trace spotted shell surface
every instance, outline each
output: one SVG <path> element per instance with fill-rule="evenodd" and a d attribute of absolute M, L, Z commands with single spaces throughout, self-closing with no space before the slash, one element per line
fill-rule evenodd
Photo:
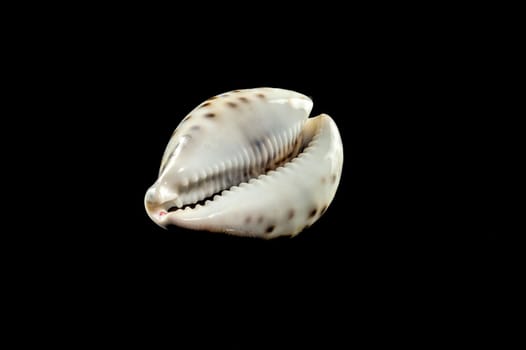
<path fill-rule="evenodd" d="M 334 197 L 340 180 L 343 163 L 343 149 L 338 129 L 332 118 L 325 114 L 312 118 L 308 118 L 313 105 L 311 99 L 294 91 L 272 88 L 256 88 L 228 92 L 208 99 L 193 110 L 182 120 L 169 141 L 162 159 L 158 180 L 146 191 L 145 206 L 149 217 L 160 226 L 165 228 L 172 225 L 193 229 L 269 239 L 281 236 L 294 236 L 313 224 L 327 209 Z"/>

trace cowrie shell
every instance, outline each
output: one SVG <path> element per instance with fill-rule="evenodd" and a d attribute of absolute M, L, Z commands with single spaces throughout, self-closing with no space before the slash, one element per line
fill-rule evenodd
<path fill-rule="evenodd" d="M 338 129 L 332 118 L 325 114 L 312 118 L 308 118 L 313 105 L 312 100 L 304 95 L 293 91 L 274 88 L 256 88 L 227 92 L 211 98 L 200 104 L 183 119 L 169 141 L 162 159 L 158 180 L 146 191 L 145 205 L 148 215 L 155 223 L 164 228 L 174 225 L 190 229 L 217 232 L 268 239 L 283 236 L 294 236 L 313 224 L 327 209 L 334 197 L 340 180 L 343 163 L 343 147 Z"/>

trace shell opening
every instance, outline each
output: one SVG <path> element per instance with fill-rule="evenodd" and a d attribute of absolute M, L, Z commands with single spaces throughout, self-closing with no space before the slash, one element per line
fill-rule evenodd
<path fill-rule="evenodd" d="M 224 171 L 209 175 L 187 184 L 178 188 L 178 201 L 170 200 L 158 205 L 152 206 L 156 211 L 163 210 L 169 213 L 187 209 L 194 209 L 199 206 L 205 206 L 210 202 L 222 196 L 225 191 L 229 191 L 233 188 L 254 179 L 271 172 L 300 156 L 308 149 L 309 145 L 319 131 L 319 124 L 316 117 L 307 120 L 300 131 L 290 142 L 282 143 L 281 147 L 274 149 L 271 142 L 267 142 L 268 138 L 256 140 L 252 143 L 252 151 L 257 154 L 266 153 L 274 156 L 262 164 L 257 167 L 244 166 L 236 168 L 225 168 Z M 189 198 L 185 201 L 181 201 L 181 198 Z M 215 189 L 212 191 L 207 191 L 204 189 Z"/>

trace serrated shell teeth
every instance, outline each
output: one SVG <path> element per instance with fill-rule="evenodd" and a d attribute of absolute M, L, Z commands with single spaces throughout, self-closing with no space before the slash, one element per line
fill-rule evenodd
<path fill-rule="evenodd" d="M 327 114 L 308 119 L 312 106 L 311 99 L 294 91 L 270 88 L 256 88 L 223 93 L 201 103 L 186 116 L 176 129 L 166 147 L 157 181 L 147 191 L 144 201 L 146 210 L 151 219 L 161 226 L 176 225 L 187 228 L 263 238 L 271 238 L 287 235 L 293 236 L 314 223 L 325 211 L 333 199 L 341 174 L 343 159 L 343 151 L 338 130 L 333 120 Z"/>

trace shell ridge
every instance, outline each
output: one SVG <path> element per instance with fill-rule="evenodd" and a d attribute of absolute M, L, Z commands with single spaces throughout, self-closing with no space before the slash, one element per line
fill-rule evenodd
<path fill-rule="evenodd" d="M 162 167 L 158 179 L 146 193 L 145 206 L 150 218 L 162 227 L 171 224 L 198 230 L 203 230 L 268 239 L 285 235 L 294 236 L 318 220 L 332 201 L 341 177 L 343 154 L 339 132 L 333 120 L 325 115 L 307 118 L 313 106 L 310 98 L 289 90 L 266 88 L 255 88 L 222 93 L 202 103 L 183 119 L 170 139 L 162 158 Z"/>

